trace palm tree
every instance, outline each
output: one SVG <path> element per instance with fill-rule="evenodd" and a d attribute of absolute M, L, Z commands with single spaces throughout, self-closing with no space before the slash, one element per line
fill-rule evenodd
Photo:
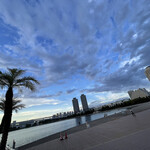
<path fill-rule="evenodd" d="M 24 104 L 20 104 L 21 102 L 21 100 L 19 100 L 13 99 L 12 111 L 15 111 L 16 113 L 23 108 L 25 108 L 25 105 Z M 3 99 L 0 100 L 1 101 L 0 104 L 0 111 L 3 111 L 4 113 L 5 107 L 5 100 Z"/>
<path fill-rule="evenodd" d="M 22 76 L 25 72 L 25 70 L 23 70 L 15 68 L 11 69 L 9 67 L 7 72 L 1 72 L 0 70 L 0 87 L 2 88 L 6 87 L 7 89 L 5 97 L 6 101 L 5 101 L 4 120 L 4 125 L 2 133 L 2 137 L 0 146 L 0 150 L 5 150 L 6 145 L 8 136 L 8 134 L 11 122 L 13 101 L 13 89 L 16 87 L 24 87 L 30 89 L 32 91 L 36 90 L 35 89 L 35 84 L 39 84 L 39 82 L 35 79 L 34 78 L 29 76 L 25 77 L 22 77 Z"/>
<path fill-rule="evenodd" d="M 12 104 L 13 102 L 12 107 L 12 111 L 15 111 L 17 114 L 18 110 L 22 110 L 20 109 L 25 108 L 25 105 L 24 104 L 20 104 L 21 102 L 21 100 L 17 100 L 13 99 L 13 100 Z M 5 101 L 6 100 L 2 99 L 0 101 L 0 111 L 4 112 L 5 108 Z M 4 116 L 3 116 L 0 127 L 0 132 L 1 132 L 4 126 Z"/>

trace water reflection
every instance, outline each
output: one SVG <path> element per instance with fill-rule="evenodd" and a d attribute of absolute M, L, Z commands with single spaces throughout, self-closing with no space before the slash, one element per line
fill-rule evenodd
<path fill-rule="evenodd" d="M 76 124 L 77 126 L 81 124 L 82 124 L 82 120 L 80 116 L 74 119 L 76 119 Z"/>
<path fill-rule="evenodd" d="M 88 116 L 79 116 L 75 118 L 76 120 L 76 126 L 81 125 L 79 124 L 84 124 L 84 123 L 92 121 L 91 120 L 91 115 L 86 115 Z"/>
<path fill-rule="evenodd" d="M 85 115 L 85 122 L 90 122 L 91 120 L 91 115 L 87 115 L 86 117 Z"/>
<path fill-rule="evenodd" d="M 77 126 L 79 126 L 79 124 L 83 124 L 87 122 L 89 123 L 91 121 L 99 119 L 104 117 L 104 113 L 105 114 L 109 115 L 107 116 L 126 110 L 122 108 L 120 109 L 113 110 L 102 112 L 101 112 L 94 114 L 84 116 L 80 116 L 75 118 L 70 119 L 57 122 L 52 123 L 39 126 L 31 127 L 33 128 L 28 128 L 20 130 L 17 130 L 9 133 L 8 142 L 9 145 L 12 145 L 13 138 L 14 140 L 15 138 L 16 144 L 17 142 L 16 147 L 18 147 L 27 144 L 45 137 L 51 135 L 55 134 L 74 127 Z M 0 136 L 1 138 L 1 133 Z"/>

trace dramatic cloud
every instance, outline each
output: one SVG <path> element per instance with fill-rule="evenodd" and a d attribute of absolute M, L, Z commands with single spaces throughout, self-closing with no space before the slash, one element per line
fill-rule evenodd
<path fill-rule="evenodd" d="M 89 105 L 91 107 L 96 107 L 101 106 L 106 104 L 111 103 L 115 101 L 127 99 L 129 99 L 128 94 L 124 92 L 117 93 L 107 92 L 102 92 L 102 93 L 101 97 L 100 95 L 95 95 L 95 99 L 97 100 L 91 102 Z M 110 98 L 111 96 L 111 100 Z"/>
<path fill-rule="evenodd" d="M 67 90 L 67 94 L 69 94 L 74 92 L 78 89 L 70 89 L 72 90 Z"/>
<path fill-rule="evenodd" d="M 150 3 L 146 0 L 90 0 L 54 0 L 44 0 L 30 1 L 26 0 L 20 1 L 21 0 L 9 1 L 1 0 L 0 11 L 0 70 L 4 70 L 8 67 L 14 67 L 26 69 L 30 75 L 34 76 L 39 80 L 41 84 L 38 88 L 38 93 L 34 94 L 25 91 L 24 96 L 29 98 L 49 98 L 49 104 L 51 99 L 55 99 L 71 104 L 70 100 L 75 96 L 80 96 L 81 92 L 93 93 L 93 97 L 95 93 L 102 95 L 101 92 L 126 92 L 131 89 L 136 89 L 142 87 L 148 88 L 149 83 L 144 74 L 144 70 L 146 66 L 150 65 L 150 55 L 149 51 L 150 43 Z"/>

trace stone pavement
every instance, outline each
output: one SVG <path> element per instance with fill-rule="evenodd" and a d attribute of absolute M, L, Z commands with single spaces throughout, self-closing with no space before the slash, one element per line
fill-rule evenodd
<path fill-rule="evenodd" d="M 79 132 L 78 132 L 68 135 L 68 139 L 61 141 L 57 139 L 47 142 L 27 149 L 30 150 L 100 150 L 150 150 L 150 144 L 149 140 L 150 132 L 150 110 L 145 110 L 145 111 L 137 113 L 136 112 L 136 117 L 135 117 L 131 115 L 120 118 L 109 122 L 92 127 Z"/>
<path fill-rule="evenodd" d="M 143 129 L 145 130 L 139 131 L 137 132 L 121 138 L 110 141 L 105 143 L 101 145 L 97 145 L 91 148 L 87 149 L 88 150 L 150 150 L 150 143 L 149 139 L 150 133 L 150 128 L 146 129 Z"/>

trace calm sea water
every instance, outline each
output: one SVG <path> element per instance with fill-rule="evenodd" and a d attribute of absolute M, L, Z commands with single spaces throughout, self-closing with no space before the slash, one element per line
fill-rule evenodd
<path fill-rule="evenodd" d="M 12 146 L 13 138 L 16 142 L 16 147 L 20 147 L 21 146 L 43 138 L 65 130 L 70 128 L 75 127 L 79 125 L 79 121 L 82 125 L 83 124 L 87 121 L 88 122 L 99 119 L 104 117 L 104 114 L 107 114 L 108 116 L 118 112 L 125 111 L 125 109 L 114 109 L 116 110 L 112 110 L 98 113 L 84 116 L 74 118 L 57 122 L 44 125 L 38 126 L 33 127 L 19 130 L 15 131 L 9 133 L 9 135 L 7 145 L 8 143 L 11 147 Z"/>

